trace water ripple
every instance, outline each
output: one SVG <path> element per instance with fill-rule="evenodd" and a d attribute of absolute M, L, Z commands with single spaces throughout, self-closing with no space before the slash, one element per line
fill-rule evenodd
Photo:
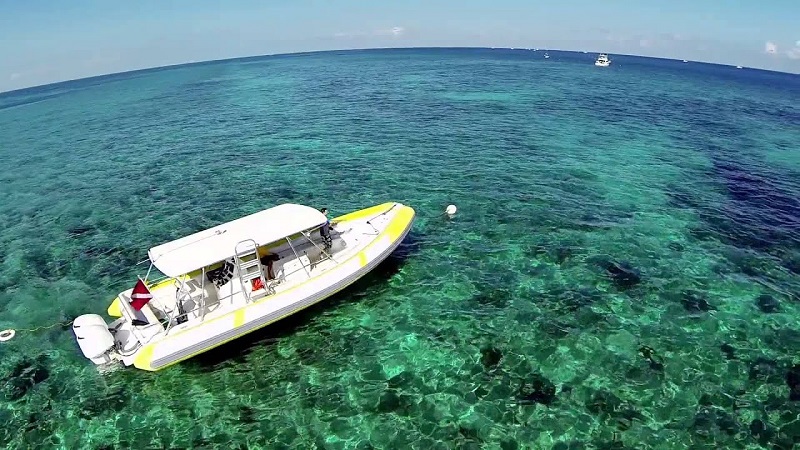
<path fill-rule="evenodd" d="M 792 420 L 800 412 L 787 384 L 800 338 L 796 326 L 800 296 L 800 115 L 797 76 L 620 56 L 618 67 L 598 72 L 587 55 L 553 52 L 549 62 L 528 51 L 431 49 L 339 52 L 229 61 L 122 75 L 0 95 L 0 155 L 6 163 L 0 177 L 0 327 L 31 328 L 104 309 L 116 292 L 129 286 L 149 246 L 285 201 L 329 207 L 335 215 L 392 199 L 415 206 L 419 219 L 403 246 L 372 274 L 328 301 L 269 328 L 154 375 L 128 371 L 100 378 L 80 355 L 66 326 L 24 334 L 0 346 L 4 401 L 0 442 L 10 448 L 229 448 L 244 445 L 278 448 L 787 448 L 800 437 Z M 452 219 L 442 213 L 451 202 L 460 208 Z"/>

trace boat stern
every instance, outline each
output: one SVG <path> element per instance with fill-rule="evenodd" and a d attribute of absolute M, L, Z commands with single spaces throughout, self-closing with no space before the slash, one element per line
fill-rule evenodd
<path fill-rule="evenodd" d="M 78 344 L 84 356 L 97 365 L 105 365 L 110 364 L 118 359 L 116 340 L 109 327 L 101 316 L 96 314 L 86 314 L 78 317 L 72 322 L 72 329 Z"/>
<path fill-rule="evenodd" d="M 140 311 L 143 317 L 139 318 L 129 303 L 119 297 L 109 307 L 110 316 L 121 316 L 109 323 L 101 316 L 97 314 L 85 314 L 80 316 L 73 321 L 72 328 L 77 342 L 84 356 L 99 367 L 101 371 L 121 365 L 129 366 L 142 359 L 140 354 L 154 338 L 162 332 L 163 328 L 146 303 Z M 139 319 L 144 323 L 136 323 Z M 120 296 L 126 295 L 125 291 Z"/>

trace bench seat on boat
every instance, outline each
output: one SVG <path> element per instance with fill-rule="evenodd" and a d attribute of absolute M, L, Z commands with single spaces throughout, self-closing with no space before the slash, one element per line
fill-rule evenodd
<path fill-rule="evenodd" d="M 163 326 L 157 317 L 149 304 L 145 304 L 137 313 L 130 304 L 130 296 L 133 290 L 131 289 L 122 293 L 118 296 L 121 312 L 124 318 L 131 324 L 130 331 L 138 341 L 144 343 L 150 340 L 156 334 L 164 330 Z M 133 320 L 146 321 L 146 324 L 134 325 Z"/>
<path fill-rule="evenodd" d="M 278 281 L 284 282 L 287 276 L 290 276 L 296 273 L 301 273 L 306 274 L 303 268 L 304 264 L 307 270 L 311 271 L 311 263 L 309 258 L 306 254 L 302 254 L 299 259 L 293 258 L 287 261 L 277 268 L 275 274 Z"/>

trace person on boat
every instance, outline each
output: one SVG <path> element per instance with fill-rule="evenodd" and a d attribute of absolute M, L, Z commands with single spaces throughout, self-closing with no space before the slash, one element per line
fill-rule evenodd
<path fill-rule="evenodd" d="M 320 231 L 324 244 L 324 249 L 327 251 L 331 249 L 332 245 L 332 239 L 330 235 L 330 221 L 328 218 L 328 209 L 323 207 L 319 210 L 326 218 L 326 222 L 321 226 Z"/>
<path fill-rule="evenodd" d="M 261 264 L 267 266 L 267 279 L 271 280 L 276 278 L 274 273 L 273 264 L 276 261 L 280 259 L 279 255 L 271 253 L 267 251 L 263 251 L 264 255 L 260 257 Z M 263 252 L 259 252 L 260 255 Z"/>

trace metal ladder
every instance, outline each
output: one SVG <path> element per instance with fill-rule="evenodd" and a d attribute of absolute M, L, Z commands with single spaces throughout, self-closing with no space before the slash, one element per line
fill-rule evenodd
<path fill-rule="evenodd" d="M 254 299 L 274 292 L 272 286 L 268 284 L 263 272 L 263 268 L 257 250 L 257 245 L 254 240 L 250 239 L 238 242 L 235 247 L 235 263 L 239 270 L 239 276 L 242 287 L 242 293 L 248 293 L 246 285 L 255 279 L 260 279 L 263 287 L 257 290 L 253 290 L 247 297 L 249 301 L 253 301 Z"/>

